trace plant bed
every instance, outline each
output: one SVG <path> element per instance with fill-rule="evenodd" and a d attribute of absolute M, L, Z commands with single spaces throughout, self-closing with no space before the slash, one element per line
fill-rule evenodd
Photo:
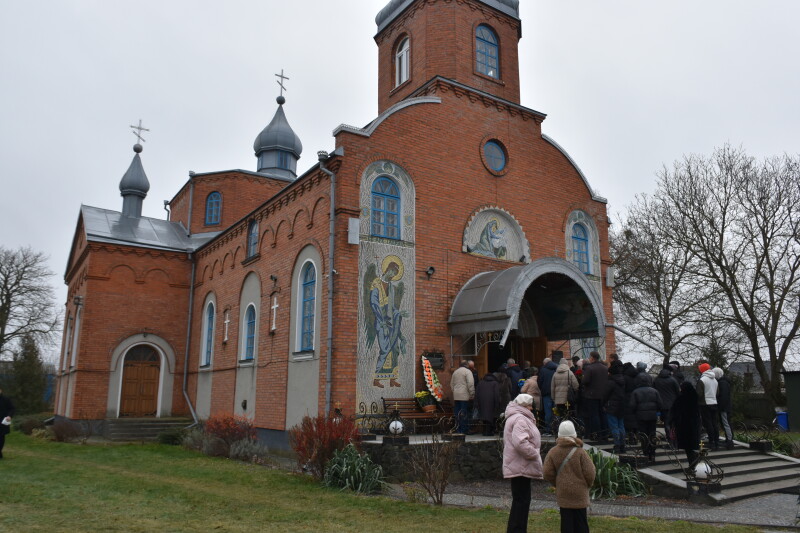
<path fill-rule="evenodd" d="M 749 442 L 749 448 L 764 453 L 773 451 L 773 445 L 772 441 L 768 440 L 758 440 Z"/>

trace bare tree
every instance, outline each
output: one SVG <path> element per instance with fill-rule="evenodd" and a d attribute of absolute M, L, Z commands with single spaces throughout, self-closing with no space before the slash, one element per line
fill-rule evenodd
<path fill-rule="evenodd" d="M 778 405 L 786 403 L 781 391 L 779 376 L 800 327 L 800 158 L 786 155 L 757 161 L 742 150 L 726 146 L 707 157 L 691 155 L 675 163 L 672 169 L 664 169 L 660 176 L 657 198 L 664 204 L 665 224 L 671 237 L 689 249 L 698 264 L 692 268 L 692 275 L 719 290 L 726 304 L 717 306 L 715 319 L 735 326 L 745 339 L 767 395 Z"/>
<path fill-rule="evenodd" d="M 0 246 L 0 357 L 10 355 L 18 342 L 24 337 L 29 337 L 40 344 L 52 343 L 59 329 L 60 314 L 54 304 L 54 291 L 49 279 L 54 275 L 46 266 L 47 256 L 28 247 L 11 250 Z"/>
<path fill-rule="evenodd" d="M 642 336 L 655 335 L 659 337 L 663 349 L 668 355 L 664 357 L 664 365 L 672 356 L 685 361 L 689 349 L 698 347 L 695 340 L 703 335 L 703 307 L 713 300 L 715 293 L 713 286 L 701 283 L 691 274 L 698 262 L 688 247 L 672 238 L 668 229 L 663 223 L 664 205 L 645 196 L 638 196 L 633 205 L 629 207 L 626 219 L 621 225 L 621 229 L 611 234 L 611 251 L 615 269 L 615 284 L 614 298 L 617 308 L 617 316 L 632 329 Z"/>

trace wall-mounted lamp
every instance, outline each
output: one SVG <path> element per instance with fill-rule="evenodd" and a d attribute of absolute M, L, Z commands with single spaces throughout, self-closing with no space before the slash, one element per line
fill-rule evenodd
<path fill-rule="evenodd" d="M 429 280 L 434 273 L 435 273 L 435 269 L 433 266 L 429 266 L 427 270 L 425 272 L 427 276 L 427 277 Z"/>
<path fill-rule="evenodd" d="M 74 305 L 79 307 L 83 305 L 83 296 L 75 296 L 73 299 L 73 301 Z"/>
<path fill-rule="evenodd" d="M 242 401 L 241 404 L 242 409 L 245 410 L 247 409 L 247 401 L 246 399 Z"/>
<path fill-rule="evenodd" d="M 271 273 L 270 278 L 274 283 L 276 283 L 278 278 L 273 274 L 272 275 Z"/>

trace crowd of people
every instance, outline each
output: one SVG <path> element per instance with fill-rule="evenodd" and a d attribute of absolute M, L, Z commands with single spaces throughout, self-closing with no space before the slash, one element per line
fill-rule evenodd
<path fill-rule="evenodd" d="M 683 450 L 691 462 L 697 457 L 701 433 L 707 435 L 707 447 L 712 450 L 720 449 L 720 426 L 725 439 L 723 445 L 729 449 L 733 447 L 733 437 L 730 423 L 731 405 L 731 385 L 721 368 L 712 368 L 708 362 L 701 360 L 698 364 L 699 377 L 694 384 L 685 379 L 679 363 L 671 361 L 661 369 L 655 378 L 649 373 L 646 362 L 622 362 L 616 354 L 609 354 L 605 361 L 593 350 L 587 359 L 565 357 L 559 352 L 553 352 L 538 369 L 525 361 L 521 366 L 511 358 L 494 372 L 489 372 L 479 380 L 472 361 L 464 362 L 454 375 L 454 398 L 461 432 L 480 431 L 485 435 L 493 435 L 510 402 L 522 393 L 531 396 L 533 414 L 544 435 L 551 435 L 558 430 L 553 425 L 565 419 L 578 420 L 589 440 L 602 442 L 612 439 L 615 453 L 626 453 L 629 446 L 640 444 L 644 453 L 650 460 L 654 460 L 655 450 L 653 443 L 659 421 L 664 425 L 666 438 L 676 447 Z"/>

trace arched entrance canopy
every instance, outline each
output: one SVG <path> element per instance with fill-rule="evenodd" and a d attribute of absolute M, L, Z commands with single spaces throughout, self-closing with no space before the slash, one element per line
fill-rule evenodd
<path fill-rule="evenodd" d="M 505 270 L 480 273 L 469 280 L 462 288 L 454 301 L 448 323 L 451 335 L 469 335 L 490 331 L 504 331 L 500 345 L 505 344 L 510 331 L 518 328 L 521 304 L 526 298 L 538 320 L 543 324 L 542 330 L 549 340 L 557 340 L 586 337 L 604 337 L 605 321 L 602 304 L 598 295 L 582 272 L 572 264 L 560 258 L 544 258 L 523 266 L 516 266 Z"/>

